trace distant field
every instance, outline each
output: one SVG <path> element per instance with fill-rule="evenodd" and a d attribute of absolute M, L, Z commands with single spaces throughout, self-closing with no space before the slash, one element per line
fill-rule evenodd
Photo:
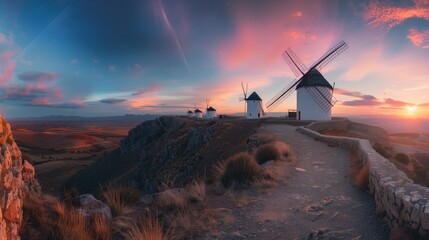
<path fill-rule="evenodd" d="M 34 162 L 37 176 L 43 187 L 52 192 L 57 192 L 62 189 L 58 189 L 67 178 L 69 176 L 87 166 L 107 152 L 118 147 L 120 140 L 127 135 L 129 130 L 142 122 L 138 121 L 134 122 L 108 121 L 95 122 L 75 121 L 16 121 L 11 123 L 13 133 L 14 137 L 22 152 Z M 58 178 L 59 174 L 62 177 Z"/>

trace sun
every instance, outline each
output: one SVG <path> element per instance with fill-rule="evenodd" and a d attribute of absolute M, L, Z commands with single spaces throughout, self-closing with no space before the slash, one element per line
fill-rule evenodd
<path fill-rule="evenodd" d="M 406 108 L 408 115 L 412 116 L 413 115 L 414 115 L 417 109 L 417 106 L 413 105 L 415 106 L 407 106 Z"/>

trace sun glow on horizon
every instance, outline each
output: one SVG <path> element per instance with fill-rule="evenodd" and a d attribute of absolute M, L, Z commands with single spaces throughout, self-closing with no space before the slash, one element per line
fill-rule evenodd
<path fill-rule="evenodd" d="M 417 108 L 417 106 L 415 105 L 413 106 L 406 106 L 407 114 L 409 116 L 414 116 L 416 112 Z"/>

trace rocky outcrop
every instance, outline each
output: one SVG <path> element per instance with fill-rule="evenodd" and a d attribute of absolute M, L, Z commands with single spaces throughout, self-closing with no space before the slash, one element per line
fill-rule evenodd
<path fill-rule="evenodd" d="M 316 139 L 327 143 L 332 146 L 338 146 L 352 152 L 357 154 L 362 164 L 369 164 L 369 188 L 375 199 L 377 213 L 385 217 L 389 224 L 395 227 L 399 226 L 408 228 L 418 232 L 422 239 L 428 239 L 429 235 L 429 189 L 413 183 L 403 172 L 399 170 L 388 160 L 375 151 L 368 140 L 354 138 L 342 137 L 326 136 L 307 128 L 300 127 L 297 130 Z"/>
<path fill-rule="evenodd" d="M 120 146 L 121 153 L 123 154 L 131 151 L 140 149 L 144 146 L 149 143 L 154 139 L 158 138 L 162 134 L 169 134 L 175 131 L 181 127 L 183 123 L 179 118 L 171 117 L 165 117 L 160 117 L 154 120 L 144 122 L 133 129 L 129 131 L 128 136 L 121 141 Z"/>
<path fill-rule="evenodd" d="M 110 152 L 86 168 L 76 174 L 67 182 L 66 187 L 70 188 L 75 187 L 82 193 L 96 193 L 100 187 L 109 183 L 131 185 L 138 188 L 147 194 L 158 192 L 161 186 L 178 187 L 194 180 L 211 174 L 212 165 L 240 151 L 246 150 L 246 140 L 253 134 L 258 126 L 258 122 L 250 121 L 228 121 L 200 119 L 195 119 L 173 116 L 165 116 L 154 120 L 145 121 L 130 131 L 127 137 L 121 140 L 119 148 Z"/>
<path fill-rule="evenodd" d="M 33 166 L 29 163 L 22 159 L 22 155 L 20 150 L 15 142 L 10 129 L 10 125 L 0 116 L 0 239 L 20 239 L 19 232 L 22 222 L 22 210 L 24 195 L 27 190 L 39 192 L 40 190 L 40 186 L 34 176 L 35 172 Z"/>

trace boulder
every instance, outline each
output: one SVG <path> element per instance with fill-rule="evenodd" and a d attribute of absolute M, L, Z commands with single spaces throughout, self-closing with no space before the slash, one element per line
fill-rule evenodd
<path fill-rule="evenodd" d="M 79 213 L 87 217 L 91 217 L 95 215 L 95 214 L 99 214 L 104 215 L 107 219 L 112 219 L 112 216 L 110 207 L 106 204 L 97 199 L 91 194 L 82 194 L 72 200 L 73 205 Z"/>

